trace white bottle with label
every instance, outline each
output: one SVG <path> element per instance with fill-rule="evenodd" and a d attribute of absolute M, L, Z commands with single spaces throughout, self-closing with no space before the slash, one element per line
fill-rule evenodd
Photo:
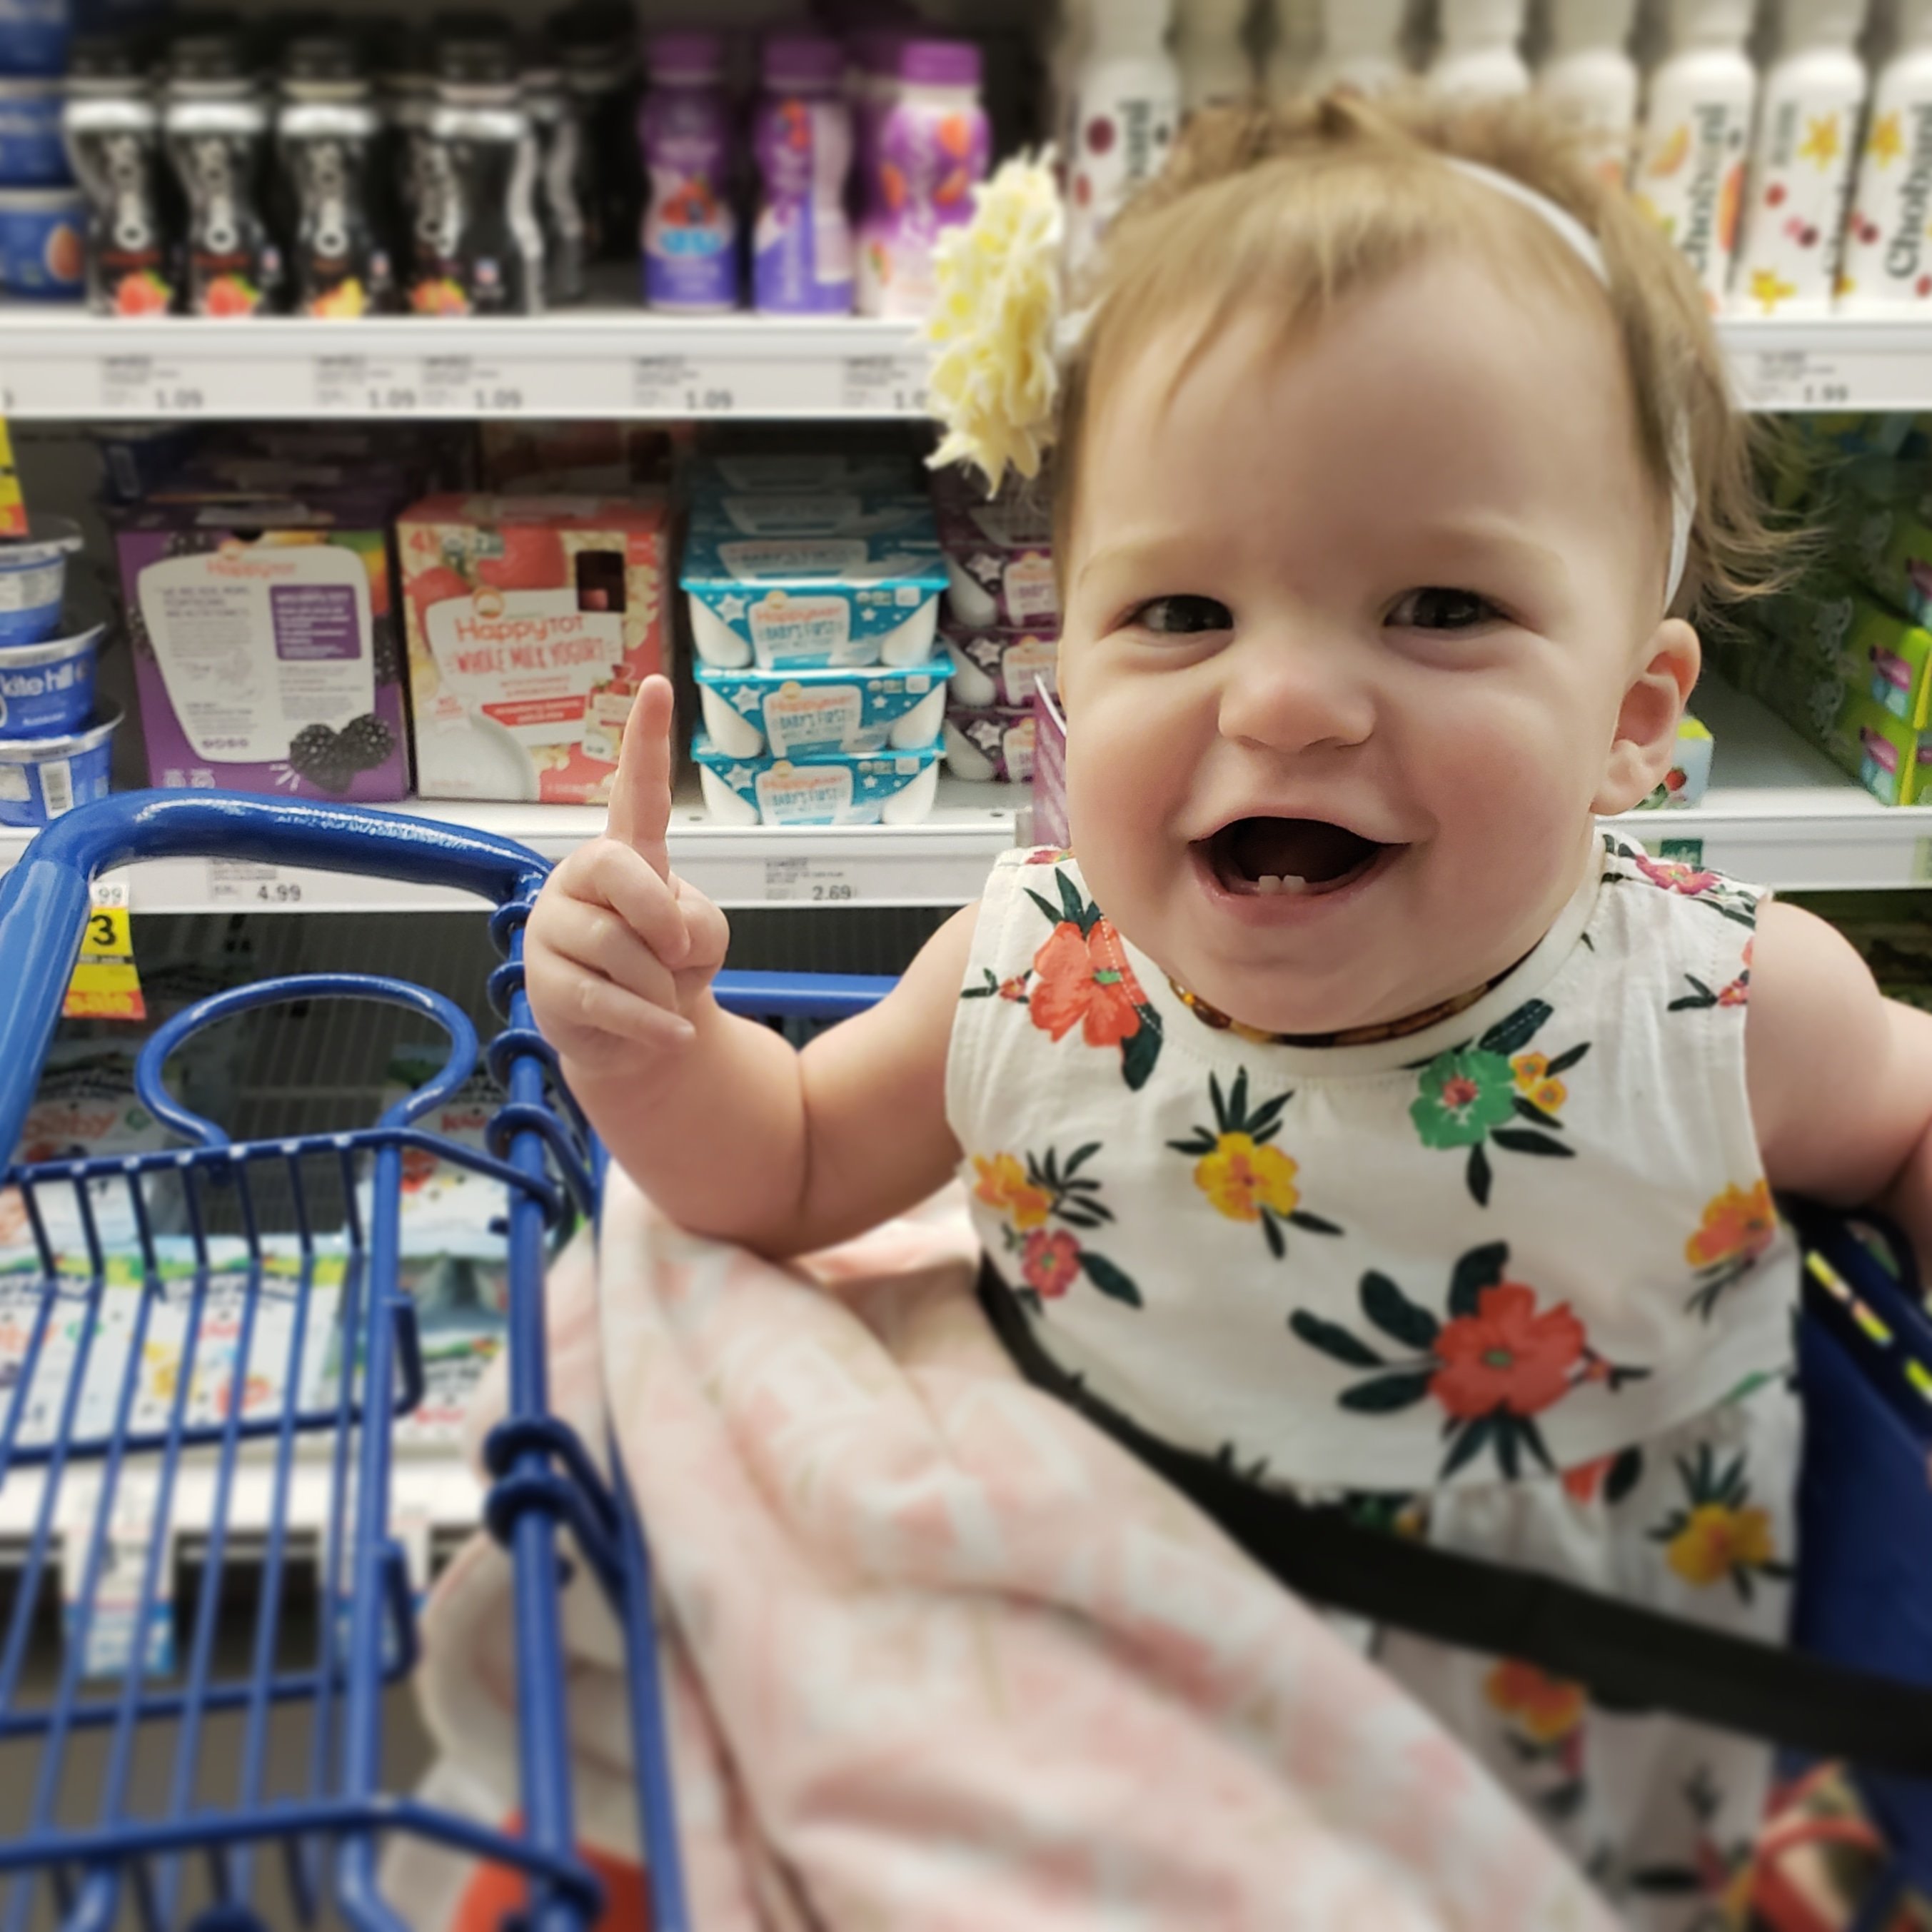
<path fill-rule="evenodd" d="M 1272 0 L 1273 32 L 1264 75 L 1266 95 L 1277 104 L 1307 93 L 1323 47 L 1322 0 Z"/>
<path fill-rule="evenodd" d="M 1537 92 L 1574 125 L 1592 163 L 1607 180 L 1621 185 L 1628 171 L 1636 121 L 1640 87 L 1638 69 L 1627 50 L 1634 22 L 1636 0 L 1552 0 L 1548 14 L 1549 50 L 1534 81 Z"/>
<path fill-rule="evenodd" d="M 1866 85 L 1865 70 L 1853 48 L 1864 22 L 1864 0 L 1784 0 L 1782 50 L 1765 77 L 1744 212 L 1742 238 L 1732 276 L 1730 306 L 1739 314 L 1814 319 L 1830 311 Z"/>
<path fill-rule="evenodd" d="M 1634 198 L 1689 261 L 1714 313 L 1726 295 L 1742 196 L 1757 75 L 1743 48 L 1752 20 L 1752 0 L 1670 0 L 1670 54 L 1652 76 L 1643 132 L 1630 183 Z"/>
<path fill-rule="evenodd" d="M 1068 158 L 1068 263 L 1075 274 L 1089 264 L 1109 224 L 1131 196 L 1163 167 L 1180 120 L 1179 75 L 1166 46 L 1172 0 L 1102 0 L 1093 8 L 1088 50 L 1077 74 Z"/>
<path fill-rule="evenodd" d="M 1877 77 L 1848 218 L 1837 293 L 1839 312 L 1870 314 L 1932 314 L 1932 0 L 1901 0 L 1896 50 Z"/>
<path fill-rule="evenodd" d="M 1441 0 L 1438 47 L 1426 77 L 1431 92 L 1450 99 L 1470 100 L 1517 96 L 1528 92 L 1532 79 L 1520 50 L 1524 27 L 1525 0 Z"/>
<path fill-rule="evenodd" d="M 1322 47 L 1310 76 L 1310 88 L 1316 93 L 1342 90 L 1371 97 L 1390 92 L 1409 77 L 1403 44 L 1406 10 L 1404 0 L 1323 0 Z"/>
<path fill-rule="evenodd" d="M 1244 36 L 1248 0 L 1177 0 L 1174 56 L 1179 68 L 1184 110 L 1190 114 L 1208 106 L 1248 101 L 1254 94 L 1256 82 L 1253 62 Z"/>

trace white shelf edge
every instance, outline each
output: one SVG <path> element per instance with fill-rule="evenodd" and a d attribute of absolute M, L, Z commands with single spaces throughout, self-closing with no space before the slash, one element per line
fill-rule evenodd
<path fill-rule="evenodd" d="M 648 419 L 696 418 L 910 418 L 921 415 L 926 354 L 916 324 L 856 317 L 666 316 L 634 308 L 600 307 L 530 318 L 380 318 L 337 322 L 285 317 L 225 322 L 178 317 L 124 320 L 19 302 L 0 304 L 0 412 L 22 422 L 170 421 L 197 418 L 394 420 L 532 416 Z M 1803 322 L 1725 317 L 1718 324 L 1740 403 L 1748 410 L 1932 409 L 1932 320 L 1838 316 Z"/>
<path fill-rule="evenodd" d="M 1024 796 L 1003 796 L 1011 789 L 942 779 L 940 806 L 932 818 L 915 826 L 772 830 L 713 825 L 694 805 L 681 802 L 674 813 L 669 840 L 673 863 L 681 874 L 728 910 L 771 905 L 846 904 L 958 906 L 976 897 L 998 854 L 1015 843 Z M 218 860 L 166 858 L 128 868 L 132 910 L 142 913 L 475 910 L 482 902 L 461 892 L 292 868 L 241 867 Z M 389 808 L 516 839 L 554 862 L 604 828 L 602 808 L 412 800 Z M 0 827 L 0 872 L 17 862 L 32 838 L 30 832 Z"/>

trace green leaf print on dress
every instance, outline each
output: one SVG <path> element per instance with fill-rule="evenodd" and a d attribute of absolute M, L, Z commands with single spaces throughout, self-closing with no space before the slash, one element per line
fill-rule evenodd
<path fill-rule="evenodd" d="M 1260 1226 L 1270 1251 L 1277 1261 L 1286 1257 L 1285 1227 L 1291 1226 L 1311 1233 L 1336 1237 L 1343 1232 L 1336 1225 L 1301 1208 L 1298 1163 L 1274 1143 L 1280 1130 L 1280 1115 L 1293 1095 L 1286 1092 L 1250 1108 L 1248 1100 L 1248 1072 L 1242 1068 L 1225 1098 L 1216 1075 L 1209 1074 L 1209 1092 L 1214 1126 L 1197 1126 L 1186 1139 L 1168 1142 L 1170 1150 L 1194 1159 L 1194 1184 L 1219 1214 L 1232 1220 Z"/>
<path fill-rule="evenodd" d="M 1287 1324 L 1297 1338 L 1348 1368 L 1376 1372 L 1340 1393 L 1339 1406 L 1360 1414 L 1394 1414 L 1432 1398 L 1444 1411 L 1446 1449 L 1438 1478 L 1445 1479 L 1488 1451 L 1505 1478 L 1516 1479 L 1528 1456 L 1556 1473 L 1536 1418 L 1588 1384 L 1602 1384 L 1612 1393 L 1650 1371 L 1610 1363 L 1589 1346 L 1584 1325 L 1564 1302 L 1544 1309 L 1534 1288 L 1505 1278 L 1510 1250 L 1500 1241 L 1467 1251 L 1455 1264 L 1444 1298 L 1446 1321 L 1410 1298 L 1392 1279 L 1376 1270 L 1364 1274 L 1358 1288 L 1361 1308 L 1369 1323 L 1402 1351 L 1391 1358 L 1346 1328 L 1302 1309 L 1294 1310 Z"/>
<path fill-rule="evenodd" d="M 1509 1151 L 1547 1158 L 1570 1158 L 1574 1150 L 1558 1136 L 1563 1130 L 1558 1112 L 1568 1096 L 1561 1076 L 1582 1060 L 1590 1048 L 1586 1041 L 1552 1059 L 1526 1049 L 1553 1013 L 1551 1006 L 1534 999 L 1504 1016 L 1474 1043 L 1448 1049 L 1419 1069 L 1418 1095 L 1410 1107 L 1411 1120 L 1424 1147 L 1444 1150 L 1468 1149 L 1466 1178 L 1469 1192 L 1479 1205 L 1488 1205 L 1494 1177 L 1486 1150 L 1490 1144 Z"/>
<path fill-rule="evenodd" d="M 1002 1248 L 1016 1259 L 1024 1286 L 1014 1292 L 1036 1313 L 1042 1300 L 1064 1296 L 1083 1274 L 1097 1292 L 1130 1307 L 1143 1305 L 1134 1280 L 1108 1258 L 1084 1246 L 1074 1230 L 1086 1232 L 1102 1228 L 1114 1218 L 1102 1198 L 1102 1183 L 1082 1169 L 1102 1149 L 1097 1142 L 1078 1148 L 1062 1163 L 1055 1150 L 1020 1157 L 1006 1151 L 973 1157 L 974 1197 L 1002 1215 Z"/>

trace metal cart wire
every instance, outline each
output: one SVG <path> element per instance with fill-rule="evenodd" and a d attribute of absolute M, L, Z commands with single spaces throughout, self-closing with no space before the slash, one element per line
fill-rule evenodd
<path fill-rule="evenodd" d="M 626 1493 L 548 1409 L 542 1286 L 550 1244 L 596 1204 L 599 1152 L 532 1024 L 522 985 L 521 932 L 546 866 L 513 842 L 386 813 L 209 794 L 118 796 L 56 820 L 0 886 L 0 1147 L 14 1148 L 56 1023 L 98 872 L 141 858 L 202 854 L 370 874 L 471 891 L 494 905 L 490 1000 L 504 1024 L 482 1053 L 506 1095 L 484 1153 L 427 1135 L 410 1124 L 470 1076 L 480 1053 L 476 1028 L 449 998 L 379 974 L 268 979 L 207 998 L 158 1030 L 139 1063 L 140 1098 L 184 1143 L 177 1150 L 11 1167 L 40 1262 L 17 1316 L 26 1334 L 0 1400 L 0 1482 L 39 1484 L 23 1558 L 0 1624 L 0 1744 L 26 1739 L 34 1753 L 25 1829 L 0 1844 L 0 1932 L 103 1932 L 113 1924 L 232 1932 L 328 1916 L 370 1932 L 406 1932 L 378 1887 L 377 1858 L 385 1835 L 412 1833 L 525 1875 L 532 1932 L 583 1932 L 597 1917 L 601 1890 L 576 1851 L 562 1683 L 561 1596 L 574 1557 L 608 1598 L 626 1641 L 639 1805 L 656 1927 L 685 1927 L 651 1622 L 650 1559 Z M 515 1828 L 494 1828 L 384 1786 L 382 1694 L 416 1659 L 415 1612 L 389 1510 L 393 1425 L 420 1397 L 423 1371 L 412 1305 L 398 1284 L 400 1205 L 406 1154 L 463 1165 L 501 1185 L 509 1282 L 507 1416 L 488 1440 L 486 1521 L 514 1562 L 520 1801 Z M 364 1130 L 241 1143 L 170 1096 L 167 1061 L 190 1034 L 254 1007 L 325 998 L 388 1002 L 431 1020 L 448 1040 L 442 1070 Z M 175 1496 L 190 1472 L 213 1495 L 183 1655 L 159 1672 L 146 1640 Z M 266 1477 L 254 1629 L 239 1658 L 224 1663 L 216 1640 L 240 1484 Z M 319 1464 L 328 1484 L 327 1527 L 314 1557 L 323 1606 L 304 1654 L 292 1655 L 284 1587 L 298 1556 L 289 1524 L 292 1485 Z M 70 1612 L 52 1688 L 30 1692 L 25 1668 L 38 1598 L 64 1564 Z M 307 1728 L 302 1788 L 268 1788 L 269 1726 L 292 1714 Z M 202 1748 L 216 1726 L 239 1724 L 238 1776 L 227 1790 L 209 1789 Z M 173 1340 L 172 1389 L 143 1376 L 161 1334 Z M 105 1733 L 106 1749 L 76 1775 L 74 1745 L 83 1732 Z M 260 1206 L 271 1190 L 291 1212 L 286 1233 L 272 1234 Z M 250 1406 L 247 1378 L 258 1364 L 275 1399 Z M 145 1551 L 132 1576 L 112 1574 L 120 1547 Z M 104 1679 L 100 1658 L 119 1640 L 125 1660 Z M 54 1225 L 80 1230 L 64 1252 L 49 1233 Z M 341 1207 L 340 1228 L 316 1212 L 325 1197 Z"/>

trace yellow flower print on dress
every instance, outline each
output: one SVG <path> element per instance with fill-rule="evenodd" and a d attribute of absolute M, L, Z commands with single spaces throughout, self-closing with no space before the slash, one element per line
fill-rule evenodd
<path fill-rule="evenodd" d="M 1586 1706 L 1586 1694 L 1581 1684 L 1550 1676 L 1537 1666 L 1516 1659 L 1504 1659 L 1493 1668 L 1484 1682 L 1484 1697 L 1494 1709 L 1515 1719 L 1518 1727 L 1528 1738 L 1545 1744 L 1570 1736 L 1582 1723 Z"/>
<path fill-rule="evenodd" d="M 1748 1189 L 1730 1185 L 1706 1204 L 1700 1227 L 1685 1242 L 1684 1257 L 1697 1274 L 1697 1284 L 1685 1306 L 1708 1320 L 1724 1292 L 1752 1270 L 1777 1239 L 1778 1220 L 1768 1180 L 1761 1177 Z"/>
<path fill-rule="evenodd" d="M 1757 1578 L 1787 1581 L 1792 1574 L 1790 1565 L 1778 1560 L 1773 1526 L 1768 1511 L 1750 1502 L 1744 1454 L 1741 1452 L 1720 1470 L 1710 1443 L 1700 1445 L 1695 1460 L 1679 1458 L 1676 1465 L 1686 1492 L 1686 1502 L 1649 1533 L 1651 1540 L 1664 1545 L 1666 1563 L 1676 1574 L 1696 1588 L 1708 1588 L 1728 1581 L 1746 1603 L 1752 1600 Z"/>
<path fill-rule="evenodd" d="M 1020 1156 L 1006 1152 L 971 1157 L 976 1176 L 973 1196 L 1001 1214 L 1000 1243 L 1020 1279 L 1013 1292 L 1036 1312 L 1042 1300 L 1063 1297 L 1082 1274 L 1100 1294 L 1128 1306 L 1139 1308 L 1142 1300 L 1135 1281 L 1114 1263 L 1085 1246 L 1078 1234 L 1102 1228 L 1114 1220 L 1098 1178 L 1081 1171 L 1102 1150 L 1100 1142 L 1090 1142 L 1076 1150 L 1063 1164 L 1057 1150 Z"/>
<path fill-rule="evenodd" d="M 1216 1076 L 1210 1074 L 1209 1091 L 1214 1125 L 1196 1126 L 1188 1138 L 1167 1143 L 1173 1151 L 1196 1158 L 1192 1175 L 1196 1185 L 1220 1214 L 1231 1220 L 1261 1226 L 1270 1252 L 1279 1261 L 1287 1254 L 1284 1227 L 1292 1226 L 1307 1232 L 1334 1236 L 1342 1233 L 1340 1228 L 1301 1208 L 1298 1164 L 1273 1142 L 1280 1130 L 1281 1114 L 1293 1095 L 1287 1092 L 1250 1108 L 1247 1070 L 1243 1068 L 1225 1096 Z"/>
<path fill-rule="evenodd" d="M 1046 1191 L 1028 1181 L 1025 1169 L 1016 1156 L 1003 1152 L 990 1157 L 974 1156 L 974 1166 L 979 1178 L 974 1190 L 976 1197 L 1007 1217 L 1016 1229 L 1023 1232 L 1043 1226 L 1048 1217 L 1052 1203 Z"/>
<path fill-rule="evenodd" d="M 1551 1074 L 1549 1057 L 1540 1052 L 1524 1052 L 1516 1056 L 1510 1062 L 1517 1089 L 1538 1111 L 1551 1115 L 1559 1112 L 1568 1100 L 1568 1088 L 1563 1082 Z"/>

